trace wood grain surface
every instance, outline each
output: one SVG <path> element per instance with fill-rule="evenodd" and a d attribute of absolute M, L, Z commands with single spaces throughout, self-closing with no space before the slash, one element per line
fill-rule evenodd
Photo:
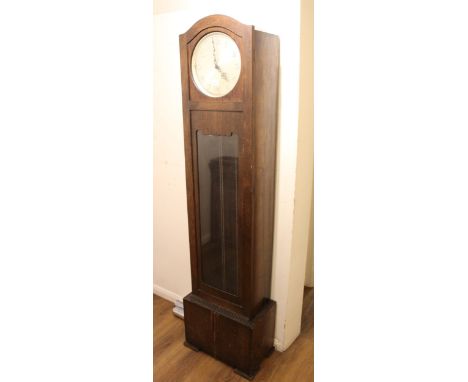
<path fill-rule="evenodd" d="M 185 339 L 184 332 L 184 322 L 180 319 L 175 317 L 172 312 L 173 304 L 157 296 L 153 296 L 153 382 L 243 382 L 247 380 L 233 372 L 233 369 L 221 362 L 201 352 L 194 352 L 183 345 Z M 262 362 L 260 370 L 253 381 L 257 382 L 264 382 L 313 381 L 313 343 L 314 339 L 313 332 L 313 313 L 314 307 L 313 288 L 305 288 L 301 330 L 301 334 L 285 353 L 275 352 Z"/>

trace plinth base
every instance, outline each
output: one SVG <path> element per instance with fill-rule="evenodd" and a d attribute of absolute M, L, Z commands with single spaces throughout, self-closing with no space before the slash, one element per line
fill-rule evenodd
<path fill-rule="evenodd" d="M 271 354 L 273 347 L 276 305 L 273 300 L 265 300 L 264 305 L 257 315 L 250 320 L 242 316 L 207 301 L 193 294 L 190 294 L 184 298 L 184 314 L 186 346 L 200 350 L 220 360 L 234 368 L 236 373 L 250 380 L 253 379 L 258 370 L 263 359 Z"/>

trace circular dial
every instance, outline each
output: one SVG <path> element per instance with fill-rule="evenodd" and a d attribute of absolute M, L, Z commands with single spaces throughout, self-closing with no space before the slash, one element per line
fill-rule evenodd
<path fill-rule="evenodd" d="M 238 81 L 241 69 L 241 60 L 239 48 L 233 39 L 225 33 L 219 32 L 212 32 L 200 39 L 195 48 L 192 57 L 191 66 L 193 79 L 198 89 L 206 95 L 212 97 L 222 97 L 231 91 Z"/>

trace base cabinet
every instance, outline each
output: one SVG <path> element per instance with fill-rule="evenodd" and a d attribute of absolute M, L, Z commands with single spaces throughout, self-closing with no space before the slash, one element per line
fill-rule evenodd
<path fill-rule="evenodd" d="M 274 328 L 276 308 L 276 302 L 266 299 L 259 313 L 249 320 L 228 310 L 207 302 L 194 294 L 190 294 L 184 298 L 184 315 L 186 338 L 186 345 L 195 350 L 200 350 L 218 359 L 235 368 L 235 372 L 249 379 L 253 379 L 258 370 L 262 361 L 273 349 Z"/>

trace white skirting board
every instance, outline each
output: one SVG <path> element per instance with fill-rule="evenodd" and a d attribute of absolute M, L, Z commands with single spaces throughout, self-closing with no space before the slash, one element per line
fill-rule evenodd
<path fill-rule="evenodd" d="M 184 315 L 182 299 L 182 297 L 166 289 L 161 287 L 154 284 L 153 287 L 153 294 L 155 294 L 165 299 L 174 303 L 175 305 L 173 309 L 173 313 L 178 317 L 183 319 Z"/>
<path fill-rule="evenodd" d="M 283 346 L 277 338 L 275 338 L 274 341 L 274 346 L 275 350 L 279 352 L 283 352 L 285 350 Z"/>
<path fill-rule="evenodd" d="M 180 300 L 176 300 L 175 303 L 173 310 L 174 315 L 182 319 L 184 319 L 184 311 L 183 302 Z"/>
<path fill-rule="evenodd" d="M 182 297 L 166 289 L 154 284 L 153 287 L 153 294 L 155 294 L 165 299 L 174 303 L 177 300 L 182 301 L 183 299 Z"/>

